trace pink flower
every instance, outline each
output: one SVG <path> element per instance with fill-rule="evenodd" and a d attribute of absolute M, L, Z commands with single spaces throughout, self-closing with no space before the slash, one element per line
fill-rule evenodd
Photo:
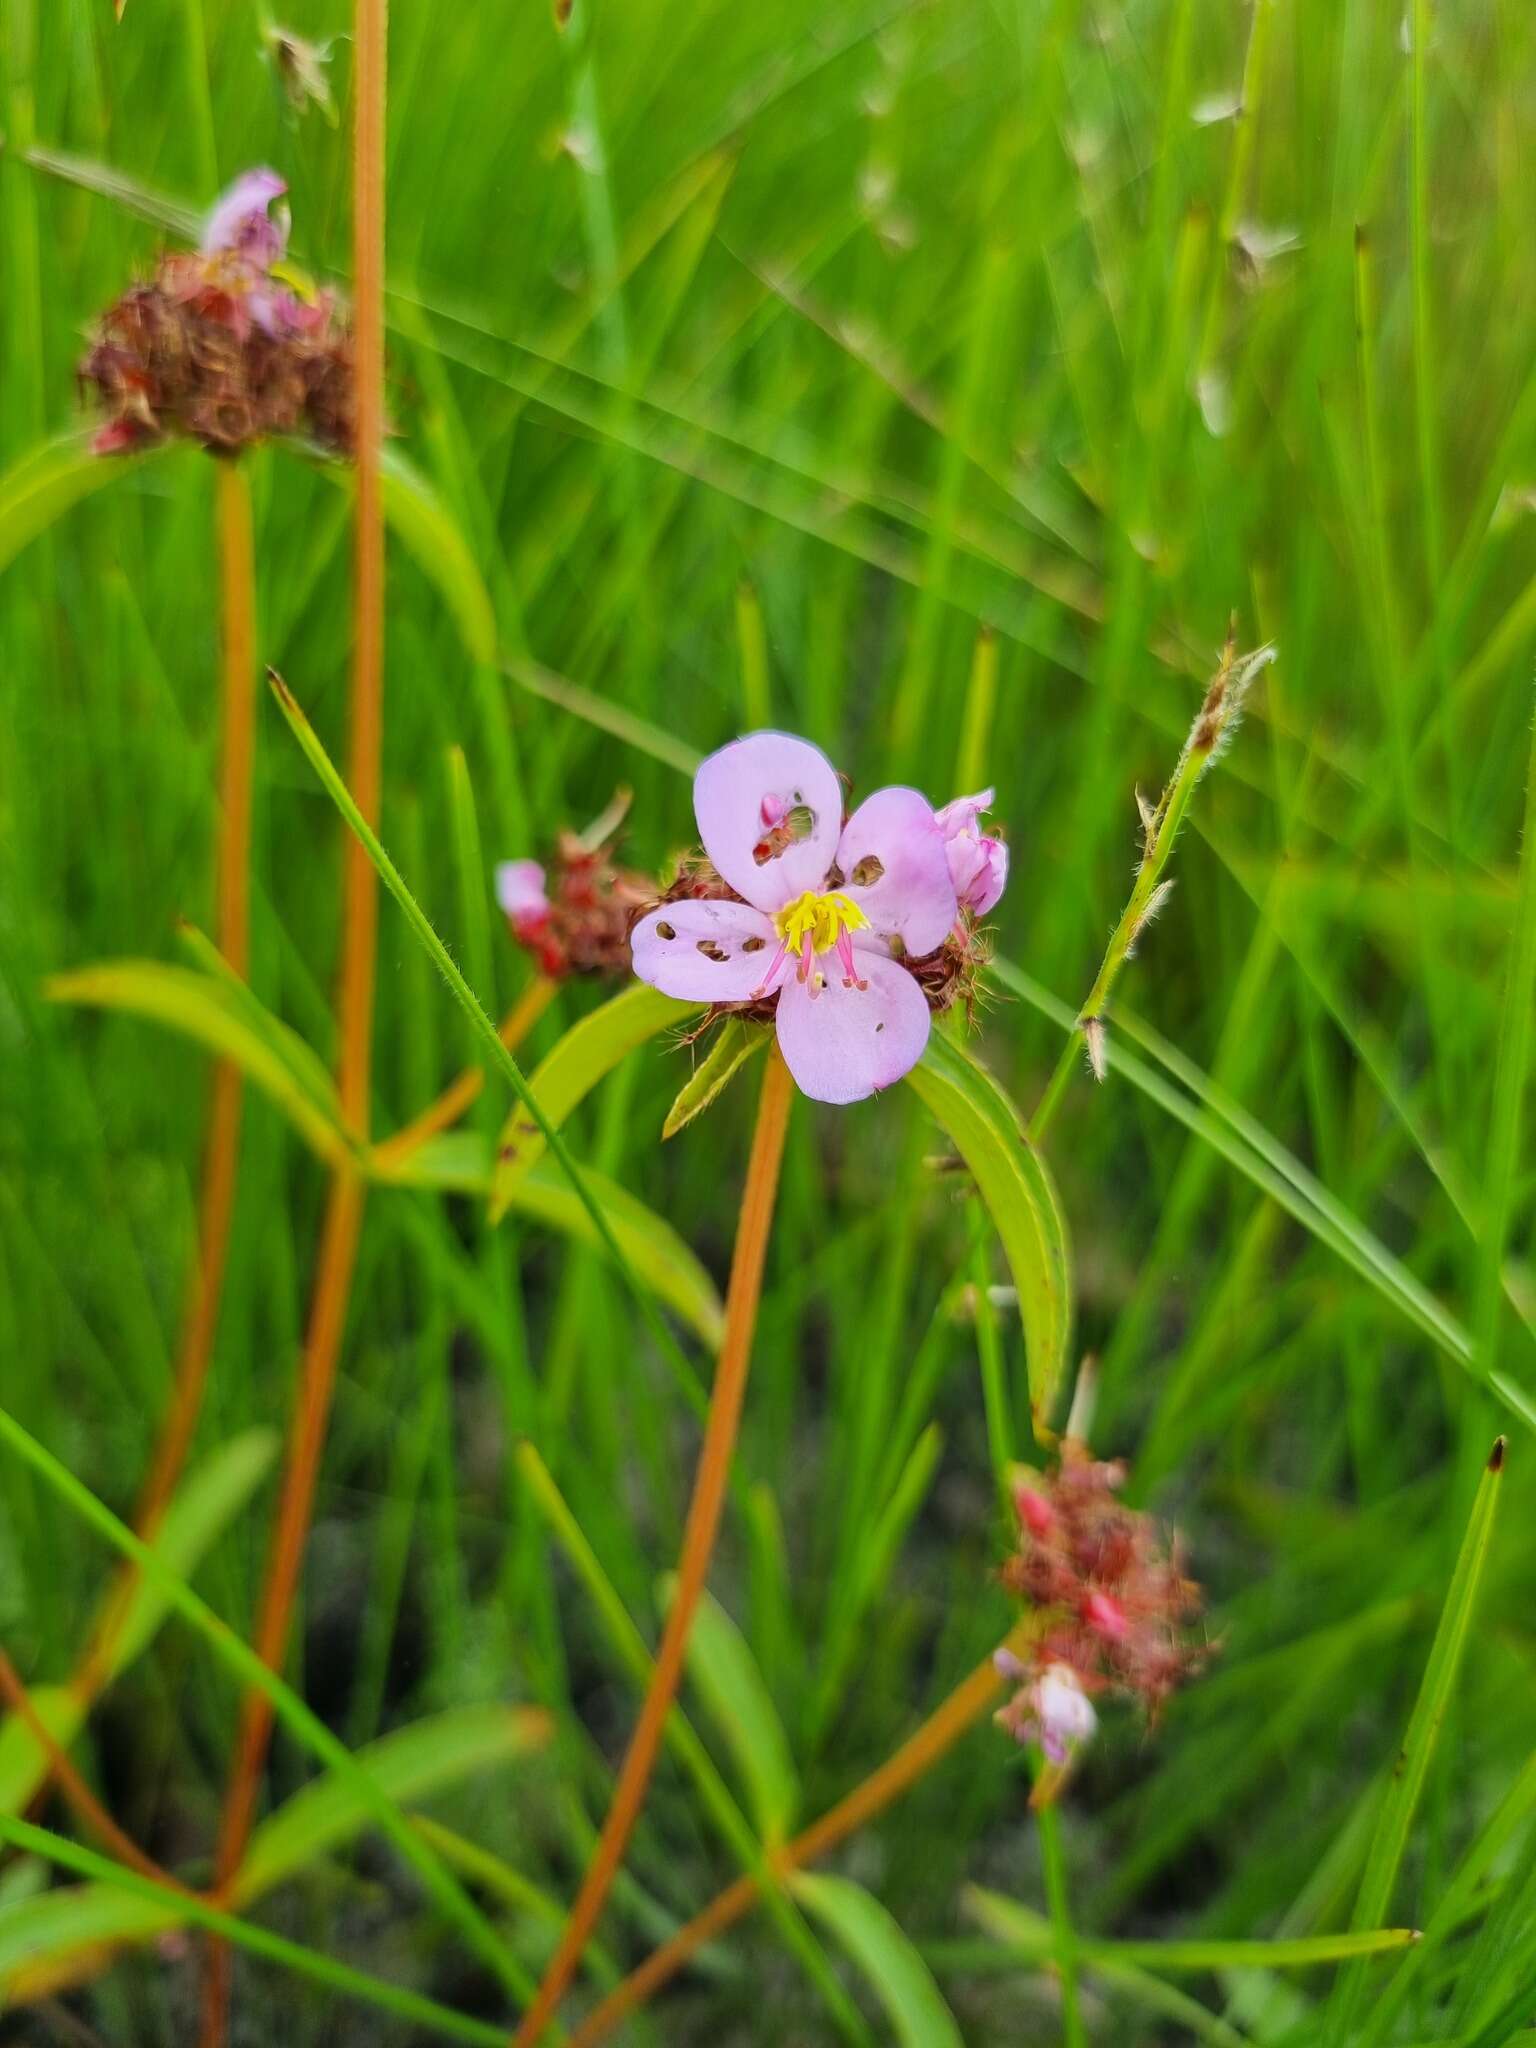
<path fill-rule="evenodd" d="M 288 227 L 285 208 L 277 220 L 270 216 L 271 203 L 286 193 L 288 187 L 279 174 L 268 168 L 256 168 L 243 173 L 218 200 L 206 220 L 199 250 L 205 256 L 230 255 L 240 257 L 264 272 L 283 257 L 286 249 Z"/>
<path fill-rule="evenodd" d="M 501 863 L 495 870 L 496 901 L 508 918 L 517 937 L 525 941 L 550 919 L 551 907 L 545 886 L 545 871 L 541 864 L 530 858 Z"/>
<path fill-rule="evenodd" d="M 870 795 L 844 824 L 839 778 L 819 748 L 788 734 L 762 731 L 731 743 L 704 761 L 694 781 L 694 808 L 704 849 L 722 880 L 743 902 L 715 898 L 666 902 L 637 923 L 631 937 L 636 974 L 671 996 L 727 1005 L 761 1002 L 777 993 L 775 1025 L 782 1055 L 804 1094 L 830 1104 L 857 1101 L 901 1079 L 921 1057 L 930 1031 L 930 1012 L 922 987 L 902 962 L 941 947 L 959 915 L 943 832 L 930 802 L 914 789 L 893 786 Z"/>
<path fill-rule="evenodd" d="M 994 792 L 990 789 L 973 796 L 954 799 L 936 814 L 945 842 L 951 877 L 960 906 L 978 917 L 986 915 L 1002 896 L 1008 878 L 1009 854 L 1005 840 L 979 831 L 979 818 L 991 808 Z"/>
<path fill-rule="evenodd" d="M 1097 1716 L 1075 1672 L 1065 1664 L 1053 1663 L 1036 1677 L 1025 1696 L 1028 1716 L 1019 1720 L 1015 1731 L 1021 1740 L 1037 1740 L 1049 1762 L 1059 1766 L 1065 1763 L 1074 1749 L 1092 1737 L 1097 1727 Z"/>

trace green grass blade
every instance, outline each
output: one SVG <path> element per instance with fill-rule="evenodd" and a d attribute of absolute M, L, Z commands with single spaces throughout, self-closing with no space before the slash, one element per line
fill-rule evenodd
<path fill-rule="evenodd" d="M 786 1734 L 754 1655 L 740 1629 L 708 1591 L 703 1594 L 687 1647 L 687 1674 L 720 1734 L 734 1756 L 758 1832 L 770 1847 L 783 1843 L 792 1830 L 800 1801 L 800 1786 Z M 663 1611 L 670 1610 L 676 1581 L 669 1573 L 662 1587 Z"/>
<path fill-rule="evenodd" d="M 182 1578 L 189 1578 L 204 1554 L 244 1507 L 271 1466 L 278 1442 L 272 1432 L 260 1428 L 238 1435 L 219 1447 L 188 1476 L 169 1507 L 153 1544 L 162 1564 Z M 109 1684 L 149 1646 L 167 1614 L 168 1602 L 162 1588 L 149 1578 L 139 1577 L 122 1608 L 120 1592 L 114 1588 L 103 1604 L 102 1619 L 112 1616 L 112 1645 L 104 1674 Z M 48 1760 L 24 1722 L 13 1714 L 0 1723 L 0 1812 L 23 1812 L 47 1774 Z M 85 1703 L 71 1687 L 45 1687 L 32 1690 L 32 1702 L 61 1746 L 69 1747 L 84 1717 Z"/>
<path fill-rule="evenodd" d="M 291 692 L 273 672 L 270 678 L 286 719 L 322 783 L 400 907 L 410 927 L 471 1022 L 494 1062 L 554 1155 L 591 1222 L 603 1247 L 623 1278 L 665 1361 L 690 1400 L 700 1398 L 695 1376 L 633 1272 L 608 1223 L 565 1144 L 485 1011 L 357 806 Z"/>
<path fill-rule="evenodd" d="M 318 1984 L 332 1994 L 367 2002 L 439 2037 L 505 2048 L 506 2030 L 460 2014 L 424 1996 L 394 1986 L 215 1907 L 195 1895 L 177 1892 L 34 1825 L 0 1814 L 0 1840 L 145 1902 L 147 1922 L 157 1911 L 173 1909 L 176 1918 L 214 1934 Z M 4 1972 L 7 1937 L 6 1916 L 0 1916 L 0 1972 Z M 70 1914 L 79 1910 L 79 1900 L 65 1896 Z M 50 1904 L 56 1893 L 36 1903 Z M 0 1975 L 0 1985 L 15 1981 Z M 145 1935 L 159 1930 L 146 1924 Z M 35 1956 L 35 1947 L 23 1951 Z"/>
<path fill-rule="evenodd" d="M 1368 1852 L 1352 1921 L 1355 1930 L 1378 1926 L 1390 1909 L 1410 1829 L 1460 1669 L 1492 1534 L 1506 1461 L 1504 1438 L 1496 1441 L 1482 1477 L 1400 1753 L 1387 1786 Z M 1329 2045 L 1351 2040 L 1366 1987 L 1366 1967 L 1359 1963 L 1340 1975 L 1327 2011 L 1324 2038 Z"/>
<path fill-rule="evenodd" d="M 137 1566 L 174 1611 L 189 1623 L 243 1684 L 261 1692 L 298 1742 L 354 1788 L 361 1804 L 417 1872 L 445 1918 L 515 1992 L 521 1970 L 478 1908 L 348 1750 L 291 1688 L 166 1564 L 156 1551 L 142 1542 L 6 1410 L 0 1407 L 0 1438 L 63 1502 L 73 1514 Z"/>
<path fill-rule="evenodd" d="M 699 1014 L 703 1006 L 681 1002 L 637 981 L 579 1020 L 561 1038 L 530 1075 L 528 1085 L 542 1115 L 533 1118 L 523 1103 L 514 1109 L 501 1131 L 491 1209 L 494 1221 L 505 1211 L 513 1184 L 541 1157 L 549 1138 L 544 1123 L 558 1130 L 576 1108 L 628 1055 L 664 1032 Z"/>
<path fill-rule="evenodd" d="M 790 1882 L 795 1897 L 829 1928 L 859 1968 L 890 2017 L 901 2048 L 964 2048 L 959 2028 L 929 1968 L 888 1910 L 865 1888 L 846 1878 L 798 1873 Z"/>

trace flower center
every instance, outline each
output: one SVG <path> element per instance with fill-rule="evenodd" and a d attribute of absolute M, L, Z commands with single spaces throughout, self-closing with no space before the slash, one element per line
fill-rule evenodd
<path fill-rule="evenodd" d="M 831 952 L 844 934 L 867 928 L 869 920 L 856 903 L 843 893 L 806 891 L 774 914 L 774 924 L 784 946 L 792 954 L 802 954 L 807 937 L 815 954 Z"/>
<path fill-rule="evenodd" d="M 843 986 L 863 990 L 868 984 L 857 975 L 851 933 L 868 928 L 869 920 L 858 904 L 840 891 L 820 893 L 808 890 L 775 913 L 773 921 L 780 940 L 779 950 L 765 978 L 764 987 L 771 986 L 784 962 L 798 955 L 797 979 L 808 984 L 810 996 L 815 997 L 827 979 L 815 966 L 816 957 L 836 950 L 843 969 Z"/>

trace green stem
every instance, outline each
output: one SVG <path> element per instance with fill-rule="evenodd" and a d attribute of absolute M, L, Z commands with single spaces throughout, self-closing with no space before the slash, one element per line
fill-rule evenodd
<path fill-rule="evenodd" d="M 1036 1813 L 1047 1898 L 1056 1937 L 1056 1954 L 1062 1997 L 1063 2036 L 1065 2048 L 1087 2048 L 1087 2038 L 1082 2019 L 1079 1992 L 1079 1947 L 1071 1917 L 1058 1810 L 1054 1803 L 1041 1804 Z"/>

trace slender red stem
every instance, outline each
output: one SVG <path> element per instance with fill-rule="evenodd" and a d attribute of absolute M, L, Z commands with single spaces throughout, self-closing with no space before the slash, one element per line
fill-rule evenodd
<path fill-rule="evenodd" d="M 357 429 L 352 681 L 349 714 L 348 783 L 369 824 L 377 821 L 381 788 L 385 554 L 380 462 L 384 424 L 384 337 L 385 105 L 387 70 L 387 0 L 356 0 L 354 22 L 356 108 L 354 127 L 354 301 Z M 350 1293 L 363 1209 L 364 1185 L 350 1163 L 334 1177 L 326 1212 L 295 1412 L 253 1644 L 271 1670 L 282 1664 L 309 1526 Z M 378 909 L 376 871 L 351 833 L 344 846 L 342 959 L 338 1003 L 339 1039 L 338 1088 L 343 1115 L 358 1137 L 367 1139 Z M 251 1692 L 245 1698 L 220 1829 L 213 1896 L 223 1900 L 244 1855 L 274 1717 L 266 1696 Z M 219 2048 L 225 2038 L 229 1967 L 227 1947 L 213 1943 L 204 2001 L 202 2048 Z"/>
<path fill-rule="evenodd" d="M 156 1882 L 183 1892 L 187 1889 L 141 1849 L 114 1820 L 84 1780 L 38 1710 L 8 1655 L 0 1648 L 0 1697 L 25 1725 L 48 1759 L 49 1773 L 78 1817 L 119 1862 Z"/>
<path fill-rule="evenodd" d="M 651 1679 L 599 1840 L 537 1995 L 515 2034 L 516 2048 L 529 2048 L 542 2034 L 580 1962 L 641 1811 L 666 1720 L 679 1683 L 688 1636 L 706 1578 L 725 1495 L 748 1374 L 765 1261 L 793 1089 L 787 1068 L 774 1050 L 764 1078 L 744 1190 L 726 1304 L 725 1327 L 677 1574 L 677 1582 Z"/>
<path fill-rule="evenodd" d="M 374 1148 L 375 1161 L 382 1167 L 399 1164 L 444 1129 L 452 1126 L 481 1094 L 485 1078 L 483 1067 L 467 1067 L 423 1113 Z M 504 1045 L 515 1051 L 558 991 L 558 983 L 542 975 L 531 982 L 503 1020 L 499 1034 Z"/>
<path fill-rule="evenodd" d="M 222 734 L 215 886 L 215 937 L 230 970 L 242 978 L 248 974 L 250 833 L 255 735 L 256 674 L 254 549 L 249 488 L 244 470 L 232 459 L 216 466 L 216 526 L 220 592 Z M 153 1540 L 172 1498 L 190 1449 L 205 1390 L 220 1307 L 234 1210 L 244 1082 L 239 1066 L 221 1060 L 213 1070 L 199 1207 L 196 1255 L 186 1288 L 170 1401 L 140 1498 L 135 1527 L 144 1540 Z M 100 1690 L 138 1579 L 137 1569 L 128 1567 L 70 1684 L 79 1699 L 88 1705 Z"/>
<path fill-rule="evenodd" d="M 1004 1685 L 990 1658 L 974 1670 L 892 1756 L 823 1817 L 766 1859 L 774 1877 L 781 1879 L 823 1855 L 881 1811 L 927 1772 L 997 1698 Z M 743 1876 L 730 1885 L 611 1992 L 570 2036 L 567 2048 L 596 2048 L 624 2018 L 646 2002 L 705 1944 L 744 1916 L 758 1901 L 762 1890 L 755 1876 Z"/>

